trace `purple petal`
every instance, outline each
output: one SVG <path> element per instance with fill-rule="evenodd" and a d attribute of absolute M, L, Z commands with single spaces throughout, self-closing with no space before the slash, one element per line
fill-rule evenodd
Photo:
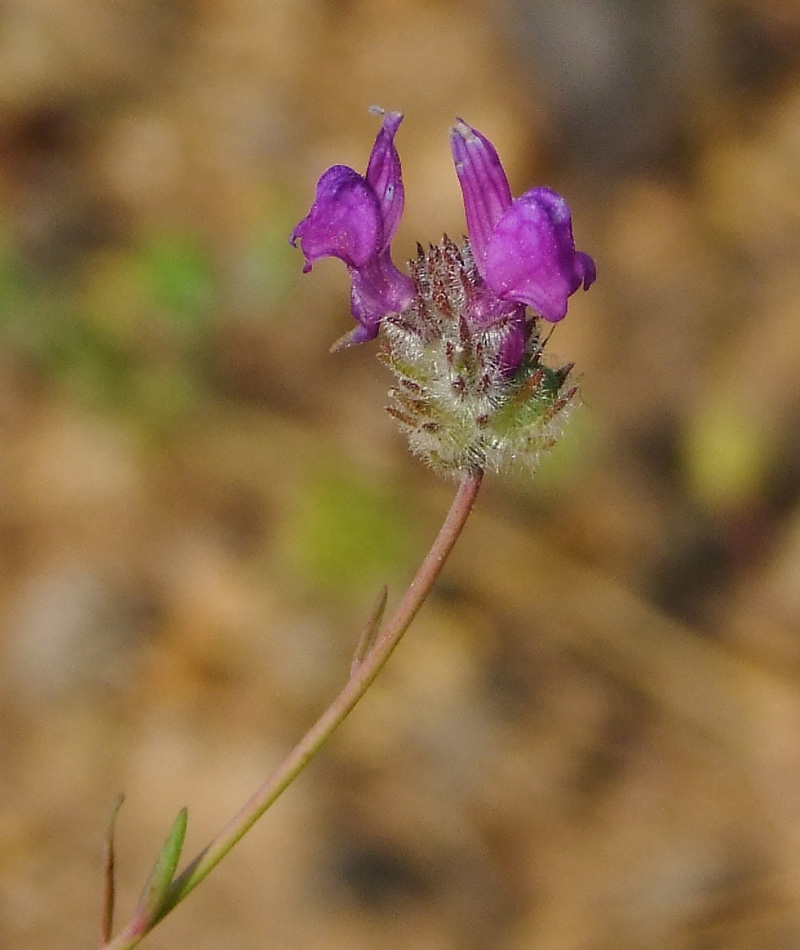
<path fill-rule="evenodd" d="M 467 310 L 470 323 L 477 329 L 488 331 L 494 331 L 495 339 L 500 341 L 497 345 L 497 358 L 506 375 L 512 376 L 523 360 L 527 336 L 526 309 L 524 304 L 518 303 L 500 298 L 481 282 L 472 289 L 468 297 Z"/>
<path fill-rule="evenodd" d="M 399 271 L 391 260 L 390 253 L 388 249 L 359 268 L 351 268 L 351 310 L 356 320 L 372 333 L 366 339 L 373 339 L 377 334 L 381 319 L 390 313 L 400 312 L 411 304 L 415 295 L 414 285 L 410 278 Z"/>
<path fill-rule="evenodd" d="M 403 212 L 404 202 L 404 190 L 399 155 L 394 144 L 394 137 L 403 119 L 402 113 L 377 111 L 383 115 L 383 126 L 376 139 L 370 158 L 366 174 L 366 180 L 374 190 L 380 205 L 383 218 L 383 234 L 382 249 L 388 247 L 397 230 Z"/>
<path fill-rule="evenodd" d="M 371 341 L 376 338 L 380 326 L 368 327 L 361 324 L 356 324 L 356 326 L 335 341 L 329 350 L 333 353 L 339 352 L 352 346 Z"/>
<path fill-rule="evenodd" d="M 592 257 L 584 252 L 576 252 L 576 266 L 580 273 L 584 290 L 588 290 L 596 279 L 596 266 Z"/>
<path fill-rule="evenodd" d="M 295 247 L 299 240 L 306 259 L 305 272 L 318 259 L 331 256 L 341 259 L 350 267 L 360 267 L 380 251 L 383 241 L 383 223 L 379 201 L 372 186 L 363 177 L 347 166 L 337 165 L 328 169 L 319 180 L 315 200 L 307 217 L 297 225 L 290 239 Z"/>
<path fill-rule="evenodd" d="M 490 141 L 478 131 L 459 119 L 451 131 L 451 146 L 457 174 L 461 185 L 470 240 L 478 269 L 483 276 L 483 267 L 491 235 L 497 223 L 512 204 L 511 190 L 501 162 L 496 150 Z"/>
<path fill-rule="evenodd" d="M 594 261 L 589 255 L 575 250 L 569 206 L 564 198 L 549 189 L 539 188 L 528 192 L 516 200 L 498 222 L 491 236 L 485 259 L 485 279 L 492 290 L 503 298 L 527 304 L 549 321 L 556 322 L 566 315 L 568 299 L 582 284 L 587 289 L 596 276 Z"/>
<path fill-rule="evenodd" d="M 501 367 L 505 375 L 510 377 L 515 373 L 523 361 L 528 333 L 525 315 L 525 310 L 524 306 L 519 306 L 503 323 L 503 341 L 498 354 Z"/>

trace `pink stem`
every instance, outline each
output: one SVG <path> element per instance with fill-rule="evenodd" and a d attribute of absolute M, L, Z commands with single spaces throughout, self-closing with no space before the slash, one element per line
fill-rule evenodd
<path fill-rule="evenodd" d="M 355 668 L 343 689 L 270 777 L 212 841 L 173 881 L 165 904 L 158 916 L 143 933 L 140 921 L 135 928 L 130 926 L 104 946 L 103 950 L 130 950 L 206 877 L 294 780 L 350 713 L 383 668 L 433 587 L 469 516 L 480 488 L 483 472 L 478 470 L 464 475 L 447 516 L 430 550 L 400 602 L 375 643 Z"/>

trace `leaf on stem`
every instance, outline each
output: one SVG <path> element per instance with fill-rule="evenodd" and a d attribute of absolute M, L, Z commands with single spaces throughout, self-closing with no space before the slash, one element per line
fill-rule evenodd
<path fill-rule="evenodd" d="M 183 807 L 176 818 L 144 889 L 128 930 L 129 935 L 146 933 L 159 919 L 178 865 L 186 833 L 188 813 Z"/>
<path fill-rule="evenodd" d="M 101 935 L 100 946 L 101 950 L 110 941 L 113 928 L 113 921 L 115 897 L 115 867 L 114 836 L 116 820 L 119 811 L 124 800 L 124 795 L 120 794 L 115 801 L 112 807 L 107 827 L 103 855 L 103 898 L 101 920 Z"/>
<path fill-rule="evenodd" d="M 375 602 L 367 624 L 358 642 L 351 665 L 351 676 L 355 673 L 370 651 L 377 637 L 386 607 L 388 595 L 388 585 L 383 585 Z"/>

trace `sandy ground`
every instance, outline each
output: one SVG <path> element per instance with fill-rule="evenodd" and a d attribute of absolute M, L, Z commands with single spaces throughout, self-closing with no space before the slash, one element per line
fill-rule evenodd
<path fill-rule="evenodd" d="M 800 22 L 793 2 L 577 2 L 563 6 L 519 0 L 208 0 L 204 2 L 5 0 L 0 22 L 0 950 L 97 946 L 103 829 L 116 794 L 127 793 L 118 828 L 119 923 L 126 919 L 177 809 L 189 806 L 188 853 L 195 854 L 279 761 L 344 681 L 358 633 L 382 582 L 397 600 L 448 507 L 452 488 L 412 459 L 384 408 L 389 379 L 370 346 L 331 357 L 327 347 L 349 327 L 347 274 L 334 261 L 305 276 L 286 236 L 307 210 L 320 171 L 338 161 L 363 170 L 376 129 L 372 103 L 407 113 L 399 138 L 408 198 L 395 256 L 465 228 L 446 132 L 457 114 L 482 129 L 501 150 L 515 193 L 546 183 L 570 197 L 578 244 L 597 258 L 598 284 L 576 298 L 548 347 L 577 368 L 583 399 L 563 443 L 535 476 L 491 477 L 443 580 L 374 690 L 309 770 L 203 886 L 144 942 L 150 948 L 316 950 L 792 950 L 800 945 Z"/>

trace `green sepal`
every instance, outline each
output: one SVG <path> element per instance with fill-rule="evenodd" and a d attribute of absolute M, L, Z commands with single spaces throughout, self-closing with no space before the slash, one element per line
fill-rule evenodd
<path fill-rule="evenodd" d="M 538 381 L 534 388 L 524 385 L 493 415 L 492 426 L 497 434 L 503 436 L 513 436 L 515 432 L 528 428 L 549 412 L 556 404 L 564 381 L 560 372 L 540 364 L 535 369 Z"/>

